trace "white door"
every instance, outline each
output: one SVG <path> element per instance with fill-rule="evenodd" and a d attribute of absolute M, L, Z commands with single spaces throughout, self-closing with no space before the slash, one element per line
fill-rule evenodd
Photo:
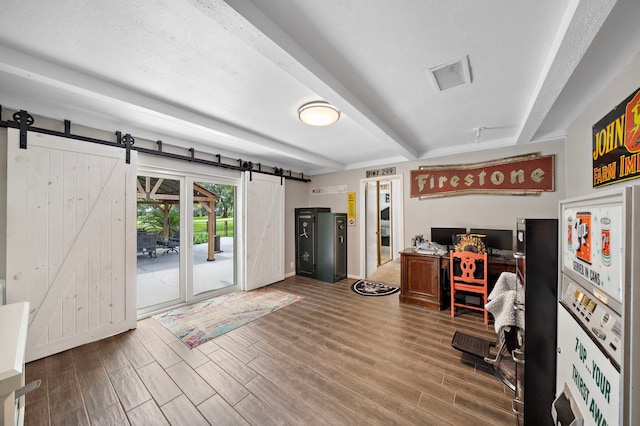
<path fill-rule="evenodd" d="M 7 303 L 30 301 L 29 325 L 26 360 L 34 360 L 135 327 L 136 319 L 135 292 L 135 204 L 136 152 L 131 152 L 131 164 L 126 164 L 124 149 L 71 140 L 53 136 L 28 132 L 28 149 L 19 149 L 19 131 L 9 128 L 7 153 Z"/>
<path fill-rule="evenodd" d="M 364 225 L 360 222 L 360 252 L 365 254 L 360 260 L 360 269 L 364 279 L 373 274 L 379 265 L 378 238 L 378 213 L 379 209 L 378 200 L 378 187 L 379 181 L 383 180 L 391 183 L 391 205 L 393 210 L 390 215 L 392 219 L 389 224 L 392 228 L 391 234 L 393 234 L 391 259 L 399 259 L 399 252 L 405 247 L 403 217 L 403 175 L 392 175 L 380 178 L 361 179 L 360 184 L 360 198 L 364 200 L 358 209 L 360 217 L 365 218 Z"/>
<path fill-rule="evenodd" d="M 244 240 L 245 258 L 245 290 L 252 290 L 284 279 L 284 180 L 279 177 L 255 173 L 244 172 L 244 180 L 245 194 L 243 211 L 245 226 Z"/>

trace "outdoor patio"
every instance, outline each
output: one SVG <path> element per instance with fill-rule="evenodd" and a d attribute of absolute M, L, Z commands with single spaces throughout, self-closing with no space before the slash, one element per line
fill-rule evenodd
<path fill-rule="evenodd" d="M 179 254 L 175 251 L 171 251 L 159 246 L 156 250 L 156 257 L 152 257 L 148 254 L 137 254 L 137 309 L 144 308 L 175 299 L 179 298 Z M 208 243 L 198 244 L 193 247 L 194 257 L 194 293 L 198 294 L 234 285 L 234 264 L 233 260 L 234 254 L 233 237 L 220 237 L 220 252 L 215 254 L 215 260 L 207 262 L 208 252 Z"/>

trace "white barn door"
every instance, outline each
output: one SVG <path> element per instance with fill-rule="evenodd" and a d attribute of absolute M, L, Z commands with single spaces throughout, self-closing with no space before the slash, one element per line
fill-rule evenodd
<path fill-rule="evenodd" d="M 29 326 L 26 358 L 30 361 L 133 328 L 136 323 L 135 265 L 136 152 L 131 152 L 131 164 L 126 164 L 124 149 L 29 132 L 27 149 L 20 149 L 18 131 L 9 128 L 7 152 L 7 303 L 29 301 L 30 305 Z"/>
<path fill-rule="evenodd" d="M 250 290 L 265 286 L 284 279 L 284 179 L 275 176 L 244 172 L 244 183 L 245 251 L 245 290 Z"/>

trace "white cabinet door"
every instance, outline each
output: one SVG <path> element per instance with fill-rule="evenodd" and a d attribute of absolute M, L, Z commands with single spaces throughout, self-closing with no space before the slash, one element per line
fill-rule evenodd
<path fill-rule="evenodd" d="M 20 149 L 18 130 L 9 129 L 7 152 L 7 291 L 7 303 L 26 301 L 30 302 L 27 362 L 136 327 L 135 263 L 136 152 L 131 152 L 131 164 L 126 164 L 124 149 L 28 132 L 28 149 Z"/>
<path fill-rule="evenodd" d="M 252 290 L 284 279 L 284 178 L 256 173 L 245 173 L 245 204 L 244 208 L 245 220 L 245 290 Z"/>

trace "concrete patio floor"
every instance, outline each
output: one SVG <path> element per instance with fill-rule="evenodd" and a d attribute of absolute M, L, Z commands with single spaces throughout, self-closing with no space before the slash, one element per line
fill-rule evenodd
<path fill-rule="evenodd" d="M 179 254 L 174 251 L 168 251 L 164 248 L 157 248 L 155 259 L 147 254 L 137 254 L 137 309 L 142 309 L 179 298 Z M 234 256 L 233 237 L 220 237 L 220 253 L 215 253 L 215 261 L 207 261 L 208 253 L 208 243 L 193 246 L 194 266 L 193 276 L 194 280 L 194 295 L 227 287 L 234 284 Z"/>

